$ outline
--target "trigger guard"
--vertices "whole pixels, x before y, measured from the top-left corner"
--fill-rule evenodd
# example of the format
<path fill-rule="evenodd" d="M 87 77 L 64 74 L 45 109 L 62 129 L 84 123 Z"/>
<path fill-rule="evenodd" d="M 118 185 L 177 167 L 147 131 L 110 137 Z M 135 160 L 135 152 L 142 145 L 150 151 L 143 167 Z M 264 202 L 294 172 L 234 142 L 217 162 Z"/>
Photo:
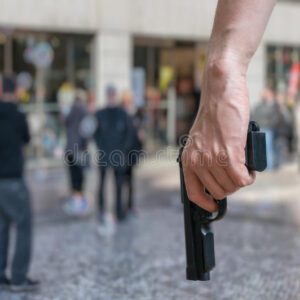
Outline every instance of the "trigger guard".
<path fill-rule="evenodd" d="M 218 206 L 218 212 L 216 214 L 212 214 L 212 215 L 208 217 L 207 215 L 206 219 L 208 223 L 222 219 L 225 215 L 227 211 L 227 198 L 225 198 L 221 200 L 214 200 Z"/>

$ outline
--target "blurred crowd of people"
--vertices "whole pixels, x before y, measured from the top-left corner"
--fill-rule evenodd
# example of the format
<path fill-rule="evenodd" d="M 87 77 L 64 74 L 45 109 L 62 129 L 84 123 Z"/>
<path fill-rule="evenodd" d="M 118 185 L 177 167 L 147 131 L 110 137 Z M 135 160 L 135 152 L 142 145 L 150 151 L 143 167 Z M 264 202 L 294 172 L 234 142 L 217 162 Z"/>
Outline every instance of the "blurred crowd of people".
<path fill-rule="evenodd" d="M 284 102 L 284 95 L 280 93 L 276 93 L 270 89 L 267 88 L 263 90 L 260 101 L 252 112 L 251 118 L 259 124 L 261 128 L 266 134 L 268 169 L 273 170 L 279 168 L 282 164 L 288 160 L 289 156 L 293 149 L 297 131 L 294 128 L 294 123 L 297 116 L 293 116 L 292 111 L 290 111 Z"/>
<path fill-rule="evenodd" d="M 85 216 L 91 212 L 90 200 L 85 193 L 85 184 L 87 172 L 92 163 L 97 166 L 99 175 L 97 201 L 97 232 L 102 235 L 109 235 L 113 234 L 118 223 L 136 215 L 136 209 L 134 191 L 135 167 L 138 163 L 143 150 L 145 135 L 143 128 L 143 116 L 140 110 L 135 107 L 132 92 L 124 91 L 120 94 L 114 85 L 110 84 L 105 89 L 105 108 L 97 108 L 94 101 L 89 101 L 88 92 L 81 88 L 74 88 L 74 93 L 67 93 L 58 95 L 60 107 L 60 119 L 65 128 L 66 142 L 64 160 L 70 179 L 70 192 L 63 204 L 63 210 L 68 216 L 77 217 Z M 19 109 L 16 82 L 14 75 L 4 76 L 1 81 L 0 114 L 0 264 L 0 287 L 6 286 L 15 291 L 33 290 L 39 286 L 39 282 L 27 277 L 30 262 L 32 234 L 32 220 L 30 195 L 24 179 L 23 170 L 24 162 L 23 147 L 30 142 L 30 133 L 25 114 Z M 253 110 L 251 118 L 259 123 L 267 138 L 268 169 L 273 170 L 279 168 L 287 159 L 294 148 L 298 149 L 300 128 L 300 110 L 297 105 L 292 112 L 285 104 L 283 95 L 266 88 L 262 93 L 261 100 Z M 17 231 L 14 255 L 11 267 L 7 277 L 10 229 L 14 223 Z M 107 180 L 109 171 L 113 176 L 114 204 L 112 212 L 108 207 Z M 91 153 L 89 145 L 92 141 L 96 147 L 96 153 Z"/>
<path fill-rule="evenodd" d="M 143 134 L 141 125 L 142 121 L 140 113 L 134 106 L 133 97 L 130 91 L 124 91 L 120 98 L 118 92 L 112 84 L 106 87 L 106 108 L 96 109 L 95 103 L 89 102 L 86 91 L 82 89 L 75 89 L 74 97 L 62 105 L 60 111 L 60 117 L 66 129 L 66 143 L 64 161 L 69 172 L 70 182 L 70 194 L 64 202 L 63 209 L 67 215 L 79 217 L 87 215 L 91 212 L 89 200 L 84 193 L 86 172 L 91 163 L 91 156 L 88 145 L 93 140 L 97 149 L 94 161 L 99 169 L 99 185 L 97 217 L 97 227 L 99 234 L 104 235 L 113 234 L 117 224 L 136 214 L 136 208 L 134 198 L 134 168 L 137 164 L 143 147 Z M 30 142 L 30 132 L 26 116 L 19 108 L 15 76 L 11 75 L 4 75 L 1 81 L 0 116 L 0 256 L 0 288 L 7 287 L 14 291 L 26 291 L 38 289 L 39 282 L 27 277 L 31 255 L 32 229 L 31 198 L 24 177 L 24 146 Z M 115 198 L 113 212 L 108 211 L 106 187 L 107 175 L 110 169 L 114 175 L 114 192 Z M 14 256 L 10 270 L 8 270 L 8 255 L 9 251 L 10 229 L 13 224 L 17 230 Z M 10 278 L 6 275 L 10 273 Z"/>
<path fill-rule="evenodd" d="M 134 106 L 132 95 L 130 91 L 125 91 L 119 99 L 117 89 L 112 85 L 108 85 L 106 89 L 106 100 L 107 106 L 97 110 L 93 104 L 88 105 L 87 101 L 86 92 L 80 89 L 76 90 L 74 101 L 68 109 L 62 109 L 62 118 L 66 127 L 66 134 L 67 138 L 65 156 L 65 161 L 69 170 L 71 186 L 71 193 L 63 207 L 66 214 L 74 216 L 82 216 L 89 212 L 89 201 L 84 194 L 84 190 L 85 169 L 91 165 L 91 156 L 88 150 L 88 143 L 94 140 L 97 150 L 93 162 L 96 162 L 100 176 L 98 200 L 98 207 L 99 211 L 97 215 L 99 233 L 104 234 L 108 234 L 115 229 L 115 223 L 123 221 L 129 216 L 134 215 L 136 211 L 134 203 L 133 185 L 134 171 L 134 167 L 138 162 L 139 156 L 142 149 L 143 139 L 141 125 L 141 120 Z M 114 189 L 115 193 L 114 213 L 108 212 L 107 205 L 106 180 L 109 169 L 114 174 Z"/>

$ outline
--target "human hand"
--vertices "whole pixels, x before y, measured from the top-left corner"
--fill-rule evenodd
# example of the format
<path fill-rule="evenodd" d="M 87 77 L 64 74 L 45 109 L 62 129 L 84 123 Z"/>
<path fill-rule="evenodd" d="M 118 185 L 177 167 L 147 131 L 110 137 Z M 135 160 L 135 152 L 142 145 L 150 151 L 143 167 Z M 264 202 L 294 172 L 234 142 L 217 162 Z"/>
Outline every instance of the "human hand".
<path fill-rule="evenodd" d="M 203 80 L 201 107 L 193 126 L 190 131 L 189 138 L 185 147 L 182 158 L 184 178 L 186 185 L 189 199 L 204 209 L 211 212 L 216 211 L 218 207 L 212 198 L 220 200 L 232 193 L 245 186 L 253 183 L 255 179 L 255 172 L 249 172 L 245 164 L 245 147 L 246 143 L 249 119 L 249 100 L 246 79 L 246 73 L 233 60 L 229 61 L 222 61 L 208 63 Z M 212 196 L 211 198 L 205 191 L 205 187 Z"/>

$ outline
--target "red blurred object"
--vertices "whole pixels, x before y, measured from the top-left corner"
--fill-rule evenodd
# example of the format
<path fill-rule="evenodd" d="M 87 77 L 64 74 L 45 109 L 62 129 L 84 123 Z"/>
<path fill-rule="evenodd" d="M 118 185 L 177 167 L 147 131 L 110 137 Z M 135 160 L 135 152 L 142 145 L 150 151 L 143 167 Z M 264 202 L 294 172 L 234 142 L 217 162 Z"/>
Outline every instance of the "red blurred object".
<path fill-rule="evenodd" d="M 288 92 L 288 96 L 292 98 L 294 98 L 297 93 L 299 89 L 300 68 L 300 63 L 295 63 L 291 66 L 290 73 L 289 83 Z"/>

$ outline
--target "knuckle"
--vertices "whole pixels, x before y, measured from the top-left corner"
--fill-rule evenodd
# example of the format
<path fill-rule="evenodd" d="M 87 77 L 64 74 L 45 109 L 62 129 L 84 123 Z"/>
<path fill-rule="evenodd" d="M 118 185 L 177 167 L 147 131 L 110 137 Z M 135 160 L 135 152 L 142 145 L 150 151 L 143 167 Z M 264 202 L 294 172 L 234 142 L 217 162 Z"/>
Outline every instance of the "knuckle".
<path fill-rule="evenodd" d="M 231 194 L 234 193 L 234 189 L 232 187 L 228 188 L 230 187 L 226 187 L 225 189 L 224 187 L 224 193 L 226 196 L 226 197 Z"/>
<path fill-rule="evenodd" d="M 252 181 L 248 179 L 250 178 L 242 177 L 238 179 L 237 182 L 237 186 L 240 188 L 244 187 L 250 184 L 251 182 Z"/>
<path fill-rule="evenodd" d="M 185 150 L 182 152 L 181 161 L 183 166 L 186 166 L 187 164 L 188 159 L 188 155 L 187 150 Z"/>
<path fill-rule="evenodd" d="M 236 188 L 234 187 L 229 187 L 227 188 L 226 188 L 225 192 L 226 196 L 227 196 L 234 193 L 236 190 Z"/>
<path fill-rule="evenodd" d="M 214 160 L 215 162 L 214 157 L 215 156 L 211 153 L 203 151 L 202 153 L 201 151 L 201 161 L 202 165 L 207 167 L 210 168 L 212 167 Z"/>
<path fill-rule="evenodd" d="M 225 198 L 226 196 L 225 192 L 221 191 L 216 191 L 218 192 L 213 192 L 212 194 L 214 198 L 215 199 L 220 200 Z"/>
<path fill-rule="evenodd" d="M 240 179 L 236 181 L 237 188 L 239 189 L 245 186 L 242 179 Z"/>
<path fill-rule="evenodd" d="M 190 158 L 191 166 L 195 167 L 197 165 L 198 161 L 198 159 L 196 155 L 192 153 Z"/>
<path fill-rule="evenodd" d="M 189 149 L 185 149 L 182 154 L 182 165 L 185 167 L 189 167 L 195 165 L 197 161 L 197 157 L 193 154 L 193 151 Z"/>
<path fill-rule="evenodd" d="M 187 189 L 187 195 L 188 197 L 191 201 L 196 203 L 198 198 L 199 198 L 197 194 L 189 189 Z"/>

